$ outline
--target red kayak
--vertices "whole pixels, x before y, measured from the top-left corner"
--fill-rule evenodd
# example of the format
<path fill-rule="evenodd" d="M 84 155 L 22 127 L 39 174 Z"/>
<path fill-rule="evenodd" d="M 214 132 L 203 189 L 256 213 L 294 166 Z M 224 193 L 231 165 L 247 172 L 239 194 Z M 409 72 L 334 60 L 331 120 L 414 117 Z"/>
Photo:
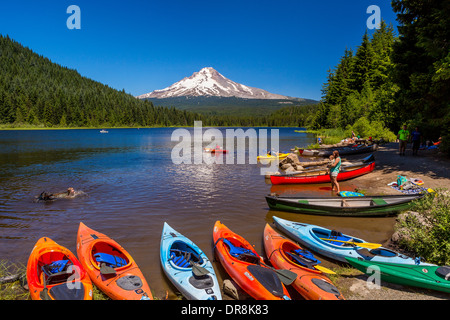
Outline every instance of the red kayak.
<path fill-rule="evenodd" d="M 319 173 L 321 174 L 312 175 L 309 173 L 290 175 L 271 175 L 270 177 L 271 183 L 275 185 L 282 184 L 308 184 L 329 183 L 331 182 L 330 175 L 325 172 Z M 375 162 L 372 162 L 360 167 L 357 167 L 351 170 L 347 170 L 343 169 L 337 176 L 337 181 L 344 181 L 350 179 L 369 173 L 373 171 L 375 167 Z"/>
<path fill-rule="evenodd" d="M 212 154 L 217 153 L 217 154 L 220 153 L 227 153 L 228 151 L 224 149 L 217 148 L 215 149 L 205 148 L 204 151 L 210 153 L 214 153 Z"/>

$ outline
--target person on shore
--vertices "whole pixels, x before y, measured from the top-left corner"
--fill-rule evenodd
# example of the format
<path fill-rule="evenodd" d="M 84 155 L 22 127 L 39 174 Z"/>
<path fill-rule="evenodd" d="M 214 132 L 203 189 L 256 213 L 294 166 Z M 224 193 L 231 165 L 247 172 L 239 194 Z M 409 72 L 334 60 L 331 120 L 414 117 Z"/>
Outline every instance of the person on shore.
<path fill-rule="evenodd" d="M 338 174 L 340 170 L 341 164 L 341 159 L 337 150 L 335 150 L 334 152 L 333 150 L 333 155 L 334 159 L 332 161 L 330 168 L 330 178 L 332 187 L 332 191 L 335 191 L 336 188 L 336 192 L 338 195 L 340 191 L 340 187 L 339 184 L 337 180 Z"/>
<path fill-rule="evenodd" d="M 418 154 L 418 151 L 422 142 L 422 137 L 418 127 L 416 127 L 414 131 L 411 133 L 411 137 L 413 145 L 412 147 L 413 155 L 413 156 Z"/>
<path fill-rule="evenodd" d="M 401 129 L 398 133 L 397 137 L 399 140 L 399 154 L 400 156 L 405 155 L 405 151 L 410 134 L 408 130 L 407 129 L 406 125 L 403 125 L 403 129 Z"/>

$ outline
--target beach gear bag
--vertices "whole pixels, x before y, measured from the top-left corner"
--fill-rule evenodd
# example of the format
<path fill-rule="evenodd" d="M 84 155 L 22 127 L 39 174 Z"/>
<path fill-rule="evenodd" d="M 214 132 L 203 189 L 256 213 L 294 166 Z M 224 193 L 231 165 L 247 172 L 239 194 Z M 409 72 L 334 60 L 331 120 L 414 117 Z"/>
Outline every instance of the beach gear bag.
<path fill-rule="evenodd" d="M 406 177 L 404 176 L 398 175 L 397 180 L 397 186 L 399 187 L 401 186 L 408 181 Z"/>

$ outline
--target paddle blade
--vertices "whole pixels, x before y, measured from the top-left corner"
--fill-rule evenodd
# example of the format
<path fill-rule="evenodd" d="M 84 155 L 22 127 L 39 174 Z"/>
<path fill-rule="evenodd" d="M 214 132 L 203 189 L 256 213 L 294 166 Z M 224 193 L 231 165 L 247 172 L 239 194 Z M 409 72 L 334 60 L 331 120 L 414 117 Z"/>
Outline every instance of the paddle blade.
<path fill-rule="evenodd" d="M 192 271 L 195 276 L 199 277 L 204 276 L 210 273 L 208 270 L 196 264 L 192 264 Z"/>
<path fill-rule="evenodd" d="M 315 265 L 314 268 L 324 273 L 331 274 L 336 274 L 335 272 L 329 269 L 319 265 Z"/>
<path fill-rule="evenodd" d="M 297 278 L 297 274 L 291 271 L 284 269 L 271 269 L 274 270 L 281 282 L 286 285 L 291 285 Z"/>
<path fill-rule="evenodd" d="M 102 263 L 100 269 L 100 273 L 103 275 L 115 275 L 116 273 L 116 272 L 113 268 L 108 266 L 104 263 Z"/>
<path fill-rule="evenodd" d="M 44 288 L 42 292 L 41 290 L 40 296 L 41 300 L 52 300 L 48 293 L 48 289 L 46 288 Z"/>

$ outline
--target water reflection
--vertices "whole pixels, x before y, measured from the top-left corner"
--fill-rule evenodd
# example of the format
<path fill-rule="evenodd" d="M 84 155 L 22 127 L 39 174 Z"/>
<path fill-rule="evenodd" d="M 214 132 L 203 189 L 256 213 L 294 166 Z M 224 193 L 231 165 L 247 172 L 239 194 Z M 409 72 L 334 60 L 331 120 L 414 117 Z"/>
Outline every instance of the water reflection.
<path fill-rule="evenodd" d="M 328 186 L 270 186 L 261 174 L 261 165 L 235 164 L 191 164 L 173 165 L 171 161 L 171 151 L 175 143 L 171 141 L 172 128 L 154 129 L 111 129 L 108 134 L 100 134 L 98 130 L 16 131 L 0 131 L 0 241 L 0 257 L 25 264 L 33 245 L 41 236 L 47 236 L 75 252 L 76 235 L 80 221 L 93 228 L 110 236 L 123 245 L 133 256 L 142 269 L 155 295 L 162 298 L 170 287 L 166 282 L 159 264 L 159 246 L 163 222 L 167 222 L 199 245 L 209 257 L 213 259 L 212 238 L 212 229 L 216 220 L 220 220 L 253 244 L 258 251 L 262 253 L 262 233 L 265 223 L 270 221 L 273 214 L 296 220 L 303 219 L 356 232 L 373 241 L 384 238 L 391 228 L 391 224 L 368 219 L 342 219 L 294 215 L 269 210 L 264 197 L 267 193 L 329 193 Z M 294 146 L 305 146 L 314 141 L 313 136 L 303 133 L 296 133 L 293 128 L 280 128 L 280 151 L 287 152 Z M 85 192 L 87 196 L 46 203 L 35 203 L 33 198 L 43 192 L 61 192 L 69 187 Z M 340 188 L 353 190 L 354 185 L 342 183 Z"/>

